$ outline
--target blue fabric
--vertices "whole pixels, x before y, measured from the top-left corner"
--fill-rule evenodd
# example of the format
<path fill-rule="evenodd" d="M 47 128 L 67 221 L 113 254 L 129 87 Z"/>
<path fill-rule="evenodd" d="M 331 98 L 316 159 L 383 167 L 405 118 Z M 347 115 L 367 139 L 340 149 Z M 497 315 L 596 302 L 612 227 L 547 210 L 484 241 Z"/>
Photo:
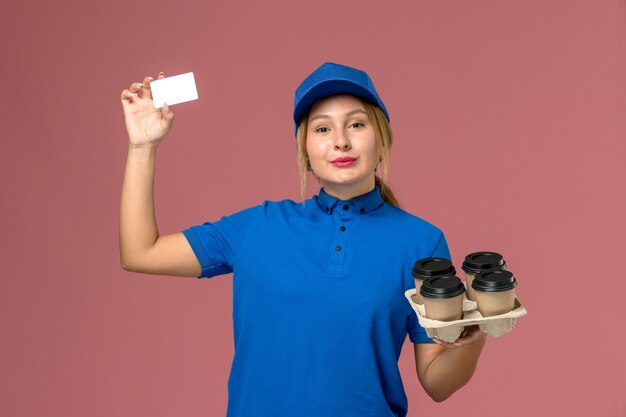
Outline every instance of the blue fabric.
<path fill-rule="evenodd" d="M 347 66 L 330 62 L 326 62 L 309 75 L 299 86 L 296 90 L 294 96 L 294 111 L 293 115 L 295 124 L 295 133 L 297 136 L 297 128 L 303 118 L 313 104 L 319 99 L 336 94 L 344 93 L 351 94 L 366 99 L 380 108 L 388 120 L 390 120 L 389 114 L 384 104 L 380 98 L 369 75 L 365 72 L 361 70 Z"/>
<path fill-rule="evenodd" d="M 443 233 L 430 223 L 382 201 L 379 190 L 375 190 L 348 201 L 340 201 L 322 191 L 304 204 L 286 200 L 262 204 L 222 218 L 218 221 L 191 227 L 183 231 L 202 266 L 201 278 L 233 272 L 233 309 L 235 352 L 228 384 L 228 417 L 270 416 L 283 417 L 317 417 L 322 416 L 365 417 L 406 416 L 408 405 L 397 363 L 407 333 L 413 343 L 430 342 L 403 293 L 414 286 L 411 270 L 415 261 L 427 257 L 451 258 Z"/>

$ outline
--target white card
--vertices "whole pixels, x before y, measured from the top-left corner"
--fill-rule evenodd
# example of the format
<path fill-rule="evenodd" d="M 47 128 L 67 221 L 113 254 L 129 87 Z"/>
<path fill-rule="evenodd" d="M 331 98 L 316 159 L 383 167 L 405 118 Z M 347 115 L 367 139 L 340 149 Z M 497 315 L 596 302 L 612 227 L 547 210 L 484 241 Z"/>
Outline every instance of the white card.
<path fill-rule="evenodd" d="M 198 99 L 198 96 L 193 72 L 187 73 L 152 81 L 150 85 L 155 108 L 162 108 L 164 102 L 169 106 Z"/>

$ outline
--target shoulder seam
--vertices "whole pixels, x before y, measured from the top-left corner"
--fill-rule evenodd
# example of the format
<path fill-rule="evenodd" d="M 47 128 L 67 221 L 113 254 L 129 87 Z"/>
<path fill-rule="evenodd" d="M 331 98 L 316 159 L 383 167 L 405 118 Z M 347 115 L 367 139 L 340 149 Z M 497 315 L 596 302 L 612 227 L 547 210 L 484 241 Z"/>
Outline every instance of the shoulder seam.
<path fill-rule="evenodd" d="M 440 231 L 440 235 L 439 238 L 436 243 L 431 252 L 431 257 L 433 256 L 435 252 L 442 240 L 444 235 L 443 232 Z"/>

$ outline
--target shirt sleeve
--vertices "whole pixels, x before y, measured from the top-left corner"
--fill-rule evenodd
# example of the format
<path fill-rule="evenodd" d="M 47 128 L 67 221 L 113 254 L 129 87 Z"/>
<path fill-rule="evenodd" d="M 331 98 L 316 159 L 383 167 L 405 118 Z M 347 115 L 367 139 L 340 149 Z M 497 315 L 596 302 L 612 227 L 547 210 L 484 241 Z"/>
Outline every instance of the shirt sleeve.
<path fill-rule="evenodd" d="M 224 217 L 215 222 L 206 222 L 200 225 L 193 226 L 182 231 L 190 245 L 202 267 L 201 275 L 196 278 L 208 278 L 233 272 L 233 268 L 239 247 L 259 211 L 260 206 L 255 206 Z"/>
<path fill-rule="evenodd" d="M 451 257 L 447 242 L 443 233 L 442 232 L 437 243 L 430 257 L 434 257 L 443 258 L 450 260 L 451 260 Z"/>
<path fill-rule="evenodd" d="M 432 338 L 428 337 L 424 328 L 420 324 L 414 311 L 412 309 L 412 313 L 409 317 L 408 324 L 408 329 L 409 337 L 412 343 L 433 343 Z M 442 232 L 435 246 L 430 257 L 437 257 L 451 260 L 451 258 L 447 242 L 443 233 Z"/>
<path fill-rule="evenodd" d="M 408 327 L 408 331 L 409 337 L 412 343 L 435 343 L 427 334 L 425 329 L 420 325 L 418 321 L 417 316 L 413 310 L 411 310 L 411 315 L 409 316 Z"/>

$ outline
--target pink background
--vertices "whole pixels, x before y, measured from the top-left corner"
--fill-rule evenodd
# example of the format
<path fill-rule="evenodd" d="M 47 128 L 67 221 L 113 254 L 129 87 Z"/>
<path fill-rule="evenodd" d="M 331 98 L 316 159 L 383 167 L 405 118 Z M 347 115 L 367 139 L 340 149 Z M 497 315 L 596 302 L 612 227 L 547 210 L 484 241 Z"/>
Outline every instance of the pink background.
<path fill-rule="evenodd" d="M 195 71 L 200 100 L 175 106 L 175 127 L 159 148 L 155 191 L 159 232 L 166 235 L 269 199 L 299 198 L 291 113 L 294 87 L 313 69 L 328 60 L 364 68 L 370 73 L 390 112 L 395 135 L 390 182 L 405 208 L 445 230 L 457 269 L 468 251 L 499 250 L 519 279 L 518 295 L 529 311 L 509 335 L 489 340 L 472 382 L 441 405 L 429 400 L 416 379 L 412 345 L 407 339 L 400 361 L 411 416 L 499 416 L 504 409 L 511 416 L 626 416 L 624 389 L 626 334 L 620 321 L 626 283 L 621 274 L 626 232 L 624 87 L 625 1 L 552 0 L 396 1 L 387 6 L 375 1 L 115 1 L 73 1 L 3 4 L 0 16 L 2 119 L 0 179 L 2 187 L 2 232 L 0 306 L 0 416 L 224 416 L 227 402 L 227 380 L 233 352 L 230 275 L 204 280 L 134 274 L 120 269 L 118 239 L 119 201 L 128 146 L 119 94 L 133 82 L 162 70 L 169 75 Z"/>

